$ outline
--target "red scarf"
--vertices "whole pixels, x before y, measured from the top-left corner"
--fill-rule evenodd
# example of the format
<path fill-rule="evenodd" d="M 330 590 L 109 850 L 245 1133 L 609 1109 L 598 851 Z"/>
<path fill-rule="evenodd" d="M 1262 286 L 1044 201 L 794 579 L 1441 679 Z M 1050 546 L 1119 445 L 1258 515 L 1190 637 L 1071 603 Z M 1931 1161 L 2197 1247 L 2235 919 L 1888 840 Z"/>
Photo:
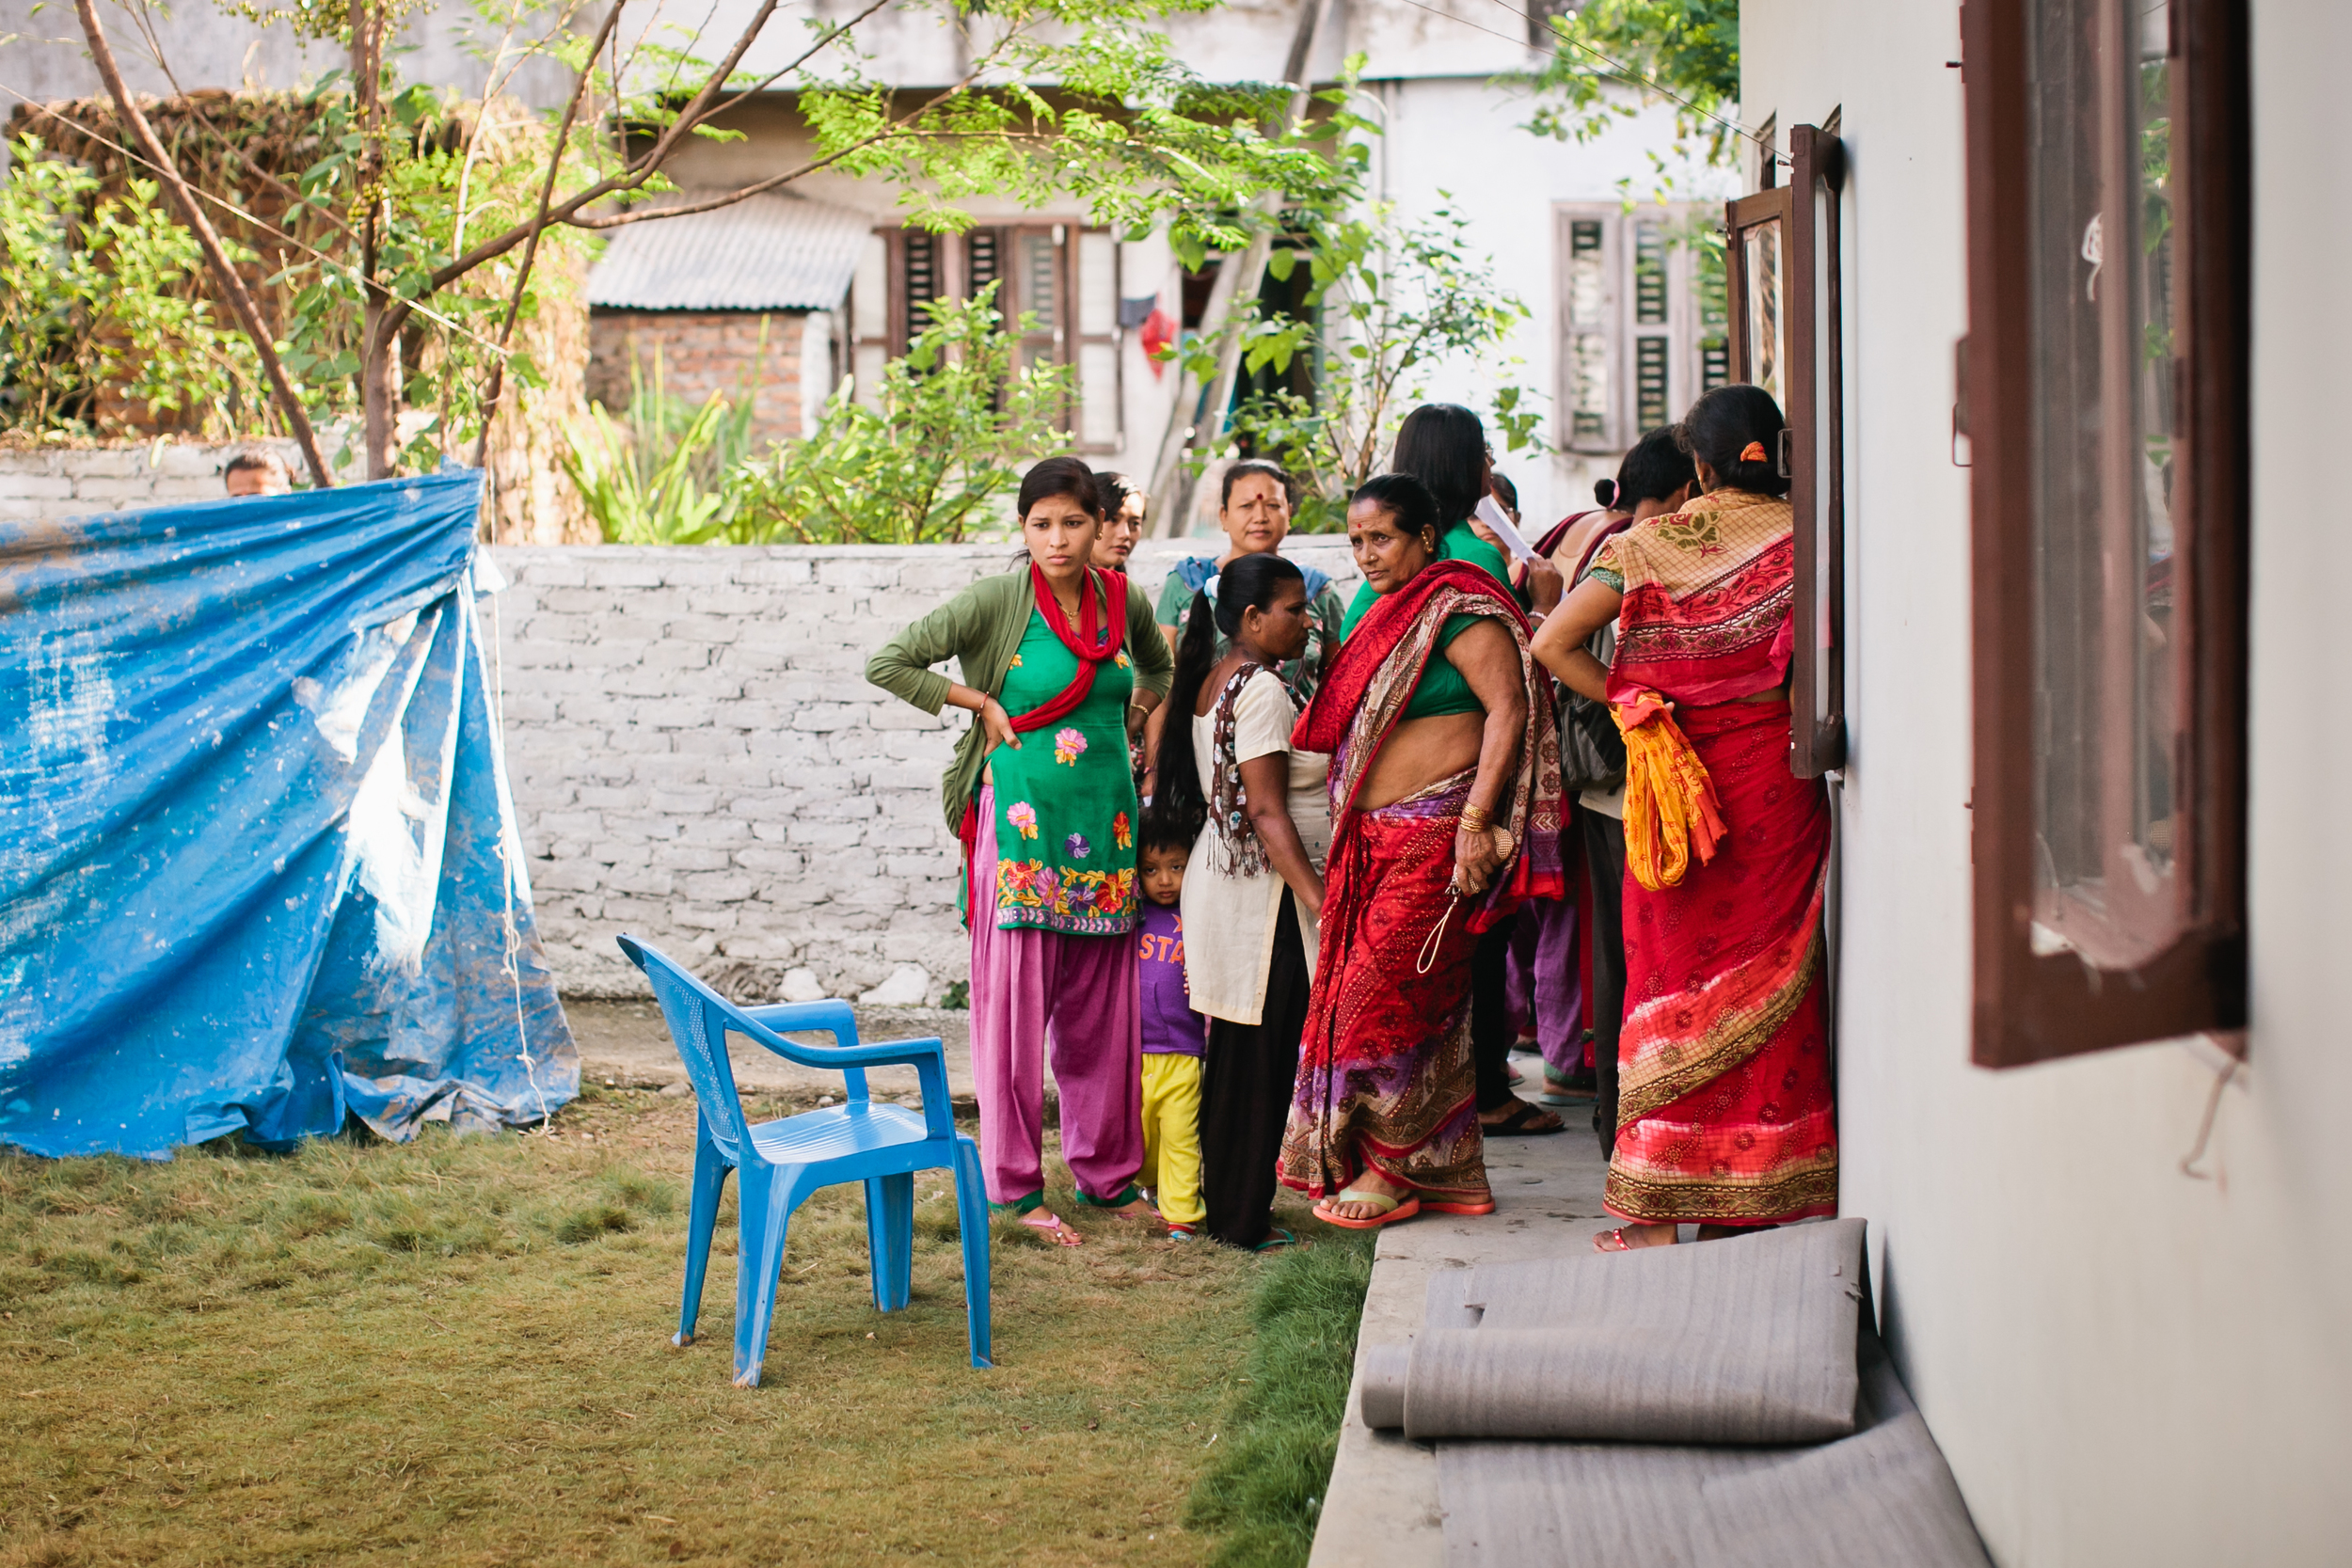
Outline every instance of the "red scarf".
<path fill-rule="evenodd" d="M 1025 713 L 1008 715 L 1016 734 L 1038 730 L 1072 713 L 1089 697 L 1099 668 L 1120 653 L 1126 622 L 1128 580 L 1123 573 L 1086 571 L 1080 583 L 1080 625 L 1074 631 L 1041 568 L 1032 561 L 1030 567 L 1033 599 L 1049 627 L 1080 662 L 1072 682 L 1052 699 Z M 977 836 L 977 795 L 968 801 L 958 831 L 968 860 Z"/>
<path fill-rule="evenodd" d="M 1043 727 L 1075 710 L 1089 696 L 1099 667 L 1120 652 L 1123 641 L 1128 581 L 1123 574 L 1101 573 L 1104 585 L 1098 587 L 1096 571 L 1087 570 L 1080 584 L 1080 627 L 1074 631 L 1041 570 L 1033 562 L 1030 567 L 1033 594 L 1038 610 L 1059 640 L 1081 662 L 1071 684 L 1054 698 L 1026 713 L 1009 716 L 1012 729 L 1024 733 Z"/>

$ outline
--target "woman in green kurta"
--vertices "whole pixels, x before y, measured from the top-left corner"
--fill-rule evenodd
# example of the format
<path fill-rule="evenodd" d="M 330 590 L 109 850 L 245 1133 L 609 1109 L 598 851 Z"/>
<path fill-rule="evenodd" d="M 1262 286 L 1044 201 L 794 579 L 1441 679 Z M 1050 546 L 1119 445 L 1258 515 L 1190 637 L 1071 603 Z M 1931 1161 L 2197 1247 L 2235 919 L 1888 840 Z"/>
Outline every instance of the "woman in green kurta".
<path fill-rule="evenodd" d="M 1081 1205 L 1148 1213 L 1131 1183 L 1141 1161 L 1139 994 L 1130 936 L 1136 920 L 1135 825 L 1140 813 L 1128 763 L 1129 735 L 1168 689 L 1172 661 L 1140 598 L 1129 598 L 1124 576 L 1089 568 L 1100 515 L 1090 471 L 1075 458 L 1052 458 L 1031 468 L 1019 494 L 1026 568 L 980 581 L 902 632 L 868 661 L 868 679 L 930 713 L 953 705 L 977 715 L 944 780 L 944 806 L 964 847 L 963 896 L 971 936 L 971 1036 L 988 1196 L 1062 1244 L 1078 1244 L 1078 1233 L 1042 1207 L 1042 1067 L 1049 1024 L 1064 1148 Z M 965 679 L 958 684 L 928 667 L 954 657 Z"/>

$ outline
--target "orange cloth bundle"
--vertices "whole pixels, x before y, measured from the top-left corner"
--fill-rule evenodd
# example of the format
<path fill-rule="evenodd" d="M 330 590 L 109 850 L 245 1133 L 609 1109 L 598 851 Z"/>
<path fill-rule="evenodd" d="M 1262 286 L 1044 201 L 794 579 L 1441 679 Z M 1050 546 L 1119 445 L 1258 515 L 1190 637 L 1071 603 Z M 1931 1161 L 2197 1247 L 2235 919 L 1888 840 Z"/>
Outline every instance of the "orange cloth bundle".
<path fill-rule="evenodd" d="M 1627 867 L 1644 888 L 1653 892 L 1678 884 L 1688 868 L 1693 845 L 1701 864 L 1709 862 L 1726 831 L 1710 776 L 1689 740 L 1670 716 L 1665 699 L 1658 691 L 1644 689 L 1630 703 L 1613 705 L 1612 713 L 1627 746 L 1624 823 Z"/>

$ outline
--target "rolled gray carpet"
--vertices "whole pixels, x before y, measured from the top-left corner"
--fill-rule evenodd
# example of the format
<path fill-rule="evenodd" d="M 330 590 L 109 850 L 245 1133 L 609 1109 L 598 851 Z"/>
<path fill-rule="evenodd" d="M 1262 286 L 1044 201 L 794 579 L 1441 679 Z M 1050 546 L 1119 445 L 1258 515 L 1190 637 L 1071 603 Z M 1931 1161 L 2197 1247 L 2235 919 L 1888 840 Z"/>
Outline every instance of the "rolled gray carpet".
<path fill-rule="evenodd" d="M 1406 1351 L 1378 1346 L 1367 1351 L 1359 1408 L 1368 1426 L 1401 1428 L 1415 1439 L 1488 1437 L 1735 1444 L 1813 1443 L 1854 1431 L 1858 1385 L 1855 1353 L 1862 1287 L 1862 1221 L 1841 1219 L 1699 1244 L 1443 1272 L 1431 1280 L 1424 1327 Z"/>
<path fill-rule="evenodd" d="M 1804 1449 L 1665 1447 L 1652 1445 L 1470 1441 L 1438 1445 L 1448 1568 L 1987 1568 L 1988 1561 L 1956 1485 L 1935 1444 L 1873 1337 L 1865 1335 L 1859 1429 L 1848 1437 Z"/>

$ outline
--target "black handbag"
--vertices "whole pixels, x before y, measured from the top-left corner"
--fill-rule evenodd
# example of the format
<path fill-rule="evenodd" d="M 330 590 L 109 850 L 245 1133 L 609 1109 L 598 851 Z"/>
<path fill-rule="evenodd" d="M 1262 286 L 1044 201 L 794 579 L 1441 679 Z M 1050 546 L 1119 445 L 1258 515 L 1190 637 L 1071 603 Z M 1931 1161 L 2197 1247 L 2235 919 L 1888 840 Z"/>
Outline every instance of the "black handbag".
<path fill-rule="evenodd" d="M 1609 705 L 1562 689 L 1561 717 L 1561 765 L 1564 788 L 1571 793 L 1589 790 L 1612 794 L 1625 784 L 1626 748 Z M 1611 662 L 1614 641 L 1613 628 L 1602 626 L 1588 642 L 1587 649 L 1606 666 Z"/>
<path fill-rule="evenodd" d="M 1609 704 L 1583 697 L 1564 688 L 1560 688 L 1561 771 L 1565 789 L 1570 792 L 1594 791 L 1611 794 L 1624 786 L 1627 751 Z M 1587 641 L 1586 649 L 1606 668 L 1613 663 L 1615 637 L 1613 626 L 1603 626 Z M 1629 526 L 1629 521 L 1616 523 L 1587 543 L 1573 579 L 1581 583 L 1602 542 Z"/>

